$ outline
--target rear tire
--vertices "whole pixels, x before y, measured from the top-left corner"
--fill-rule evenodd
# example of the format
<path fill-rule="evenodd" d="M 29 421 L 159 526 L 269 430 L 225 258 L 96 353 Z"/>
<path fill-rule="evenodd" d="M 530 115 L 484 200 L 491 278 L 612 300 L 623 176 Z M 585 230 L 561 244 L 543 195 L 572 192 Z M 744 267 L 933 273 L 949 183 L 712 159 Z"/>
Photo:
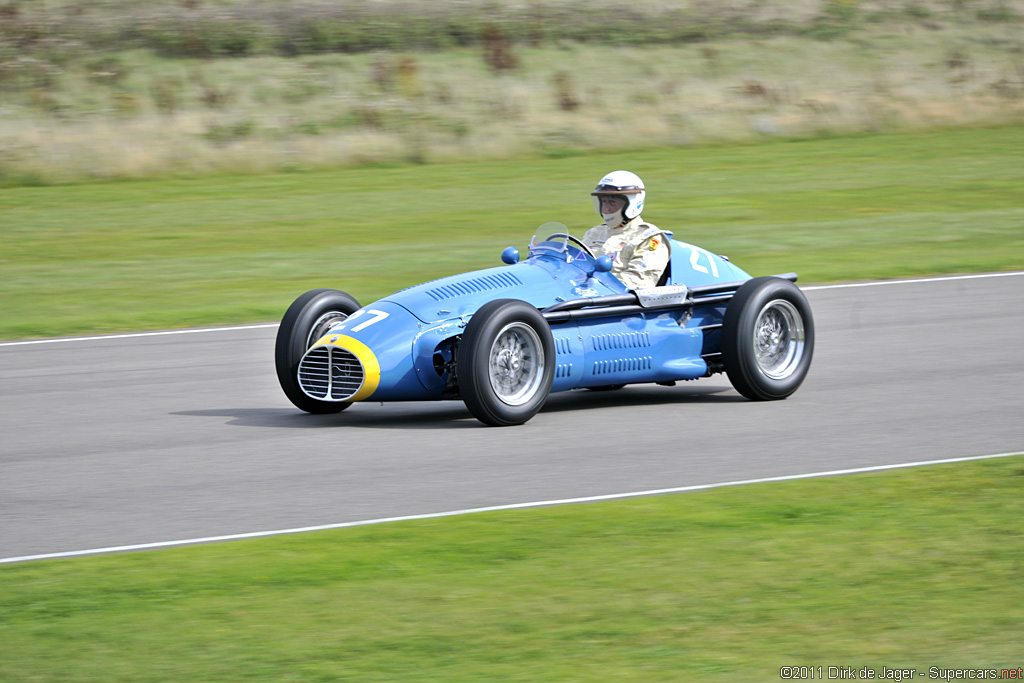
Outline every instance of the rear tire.
<path fill-rule="evenodd" d="M 278 330 L 275 351 L 275 363 L 279 382 L 285 394 L 294 405 L 304 411 L 316 414 L 327 414 L 340 412 L 350 406 L 352 402 L 323 401 L 310 397 L 301 389 L 298 379 L 299 364 L 306 351 L 333 326 L 361 308 L 356 299 L 341 291 L 330 289 L 318 289 L 307 292 L 296 299 L 286 312 Z"/>
<path fill-rule="evenodd" d="M 555 354 L 553 336 L 548 323 L 536 308 L 522 301 L 510 299 L 488 302 L 474 314 L 467 326 L 458 349 L 457 372 L 460 393 L 467 407 L 476 418 L 489 426 L 507 426 L 525 423 L 539 411 L 546 401 L 553 383 Z"/>
<path fill-rule="evenodd" d="M 800 289 L 789 281 L 774 277 L 759 277 L 742 284 L 727 306 L 722 329 L 722 352 L 724 365 L 731 383 L 740 394 L 752 400 L 776 400 L 788 398 L 801 385 L 810 367 L 814 344 L 814 324 L 809 304 Z"/>

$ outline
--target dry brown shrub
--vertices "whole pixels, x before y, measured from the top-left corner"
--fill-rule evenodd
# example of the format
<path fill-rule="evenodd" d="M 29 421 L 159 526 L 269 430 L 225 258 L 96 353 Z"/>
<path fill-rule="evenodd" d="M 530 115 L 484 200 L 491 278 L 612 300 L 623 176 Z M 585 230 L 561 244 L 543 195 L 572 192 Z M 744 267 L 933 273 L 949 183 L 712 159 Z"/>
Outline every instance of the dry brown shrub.
<path fill-rule="evenodd" d="M 574 111 L 580 106 L 580 102 L 575 93 L 575 88 L 570 74 L 565 71 L 558 71 L 552 76 L 552 81 L 555 88 L 556 99 L 560 109 L 564 111 Z"/>
<path fill-rule="evenodd" d="M 498 25 L 490 24 L 484 28 L 482 35 L 485 61 L 492 71 L 499 72 L 511 71 L 518 67 L 518 60 L 512 49 L 511 43 Z"/>
<path fill-rule="evenodd" d="M 773 104 L 778 104 L 786 99 L 785 93 L 777 89 L 768 87 L 758 81 L 746 80 L 743 85 L 736 88 L 737 92 L 746 97 L 754 99 L 762 99 L 767 102 Z"/>

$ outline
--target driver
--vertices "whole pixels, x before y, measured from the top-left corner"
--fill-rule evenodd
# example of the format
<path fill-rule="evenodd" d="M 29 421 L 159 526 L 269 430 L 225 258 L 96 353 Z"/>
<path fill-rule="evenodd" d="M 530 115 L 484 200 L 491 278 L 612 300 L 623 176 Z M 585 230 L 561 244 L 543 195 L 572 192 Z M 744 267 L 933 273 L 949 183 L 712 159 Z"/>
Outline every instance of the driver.
<path fill-rule="evenodd" d="M 656 286 L 670 260 L 670 234 L 640 219 L 645 197 L 645 186 L 637 175 L 629 171 L 619 170 L 605 175 L 591 194 L 594 198 L 595 210 L 605 221 L 586 232 L 582 240 L 594 253 L 596 257 L 607 255 L 613 259 L 612 273 L 630 289 L 636 289 Z"/>

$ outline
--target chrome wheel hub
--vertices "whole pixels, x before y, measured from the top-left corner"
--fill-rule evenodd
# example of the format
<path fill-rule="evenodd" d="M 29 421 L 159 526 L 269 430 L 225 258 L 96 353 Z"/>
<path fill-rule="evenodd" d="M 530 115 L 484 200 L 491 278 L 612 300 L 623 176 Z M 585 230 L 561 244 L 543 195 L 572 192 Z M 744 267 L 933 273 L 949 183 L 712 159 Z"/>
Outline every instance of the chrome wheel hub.
<path fill-rule="evenodd" d="M 755 358 L 759 370 L 769 378 L 777 380 L 788 378 L 795 372 L 805 351 L 805 330 L 802 316 L 791 302 L 781 299 L 776 299 L 766 304 L 759 313 L 755 322 L 753 339 Z"/>
<path fill-rule="evenodd" d="M 542 382 L 544 365 L 542 344 L 539 336 L 533 328 L 523 323 L 510 323 L 501 330 L 493 342 L 488 359 L 488 373 L 491 386 L 495 394 L 503 403 L 513 406 L 522 405 L 533 398 Z"/>
<path fill-rule="evenodd" d="M 348 318 L 347 314 L 337 311 L 328 311 L 319 317 L 311 327 L 307 339 L 305 348 L 308 349 L 319 339 L 324 335 L 333 327 Z"/>

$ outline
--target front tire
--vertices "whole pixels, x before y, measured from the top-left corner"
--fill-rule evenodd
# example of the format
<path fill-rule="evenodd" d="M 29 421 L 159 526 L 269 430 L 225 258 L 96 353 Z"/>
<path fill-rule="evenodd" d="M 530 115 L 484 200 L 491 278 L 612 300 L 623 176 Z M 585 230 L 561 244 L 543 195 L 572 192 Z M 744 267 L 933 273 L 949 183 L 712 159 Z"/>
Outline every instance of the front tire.
<path fill-rule="evenodd" d="M 805 378 L 811 363 L 815 337 L 813 320 L 809 304 L 801 291 L 792 282 L 774 277 L 758 277 L 742 284 L 726 308 L 722 330 L 722 352 L 724 365 L 731 383 L 740 394 L 752 400 L 774 400 L 785 399 L 797 390 Z"/>
<path fill-rule="evenodd" d="M 297 298 L 285 313 L 278 331 L 275 350 L 275 363 L 279 382 L 285 394 L 294 405 L 304 411 L 316 414 L 327 414 L 340 412 L 350 406 L 352 402 L 321 401 L 306 394 L 299 385 L 298 374 L 299 363 L 308 349 L 332 327 L 360 309 L 359 303 L 347 293 L 331 289 L 311 290 Z"/>
<path fill-rule="evenodd" d="M 491 426 L 507 426 L 525 423 L 539 411 L 546 401 L 553 383 L 555 354 L 553 336 L 547 322 L 536 308 L 520 300 L 504 299 L 490 302 L 481 307 L 470 320 L 458 348 L 457 375 L 461 395 L 468 409 L 480 421 Z"/>

